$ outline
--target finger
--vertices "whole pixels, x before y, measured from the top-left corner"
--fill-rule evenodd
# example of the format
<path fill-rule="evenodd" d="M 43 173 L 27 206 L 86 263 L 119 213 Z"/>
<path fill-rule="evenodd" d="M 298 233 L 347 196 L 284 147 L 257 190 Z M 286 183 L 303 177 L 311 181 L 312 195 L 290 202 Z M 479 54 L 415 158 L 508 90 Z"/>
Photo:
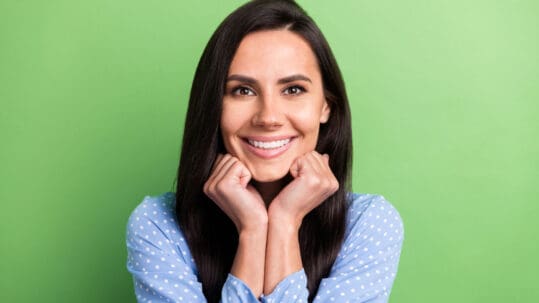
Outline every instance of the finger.
<path fill-rule="evenodd" d="M 213 174 L 220 169 L 226 160 L 229 156 L 228 154 L 218 154 L 218 155 L 215 160 L 212 169 L 212 174 Z"/>
<path fill-rule="evenodd" d="M 229 167 L 233 165 L 236 160 L 232 156 L 228 155 L 224 155 L 220 161 L 210 177 L 206 182 L 204 186 L 204 192 L 211 198 L 215 201 L 220 200 L 216 197 L 220 196 L 219 192 L 223 189 L 218 185 L 226 175 Z"/>
<path fill-rule="evenodd" d="M 231 166 L 232 167 L 238 160 L 238 159 L 229 155 L 225 155 L 225 156 L 222 161 L 223 163 L 219 165 L 217 170 L 214 173 L 214 181 L 217 182 L 223 179 L 227 174 Z"/>
<path fill-rule="evenodd" d="M 326 162 L 324 159 L 323 155 L 322 155 L 315 151 L 314 151 L 311 153 L 312 157 L 317 161 L 315 162 L 317 163 L 313 164 L 315 169 L 319 172 L 323 172 L 326 168 Z"/>
<path fill-rule="evenodd" d="M 305 160 L 305 164 L 303 168 L 303 173 L 311 173 L 318 174 L 322 173 L 323 169 L 323 161 L 320 156 L 316 151 L 312 151 L 312 152 L 306 154 L 304 158 Z"/>
<path fill-rule="evenodd" d="M 251 178 L 251 174 L 250 172 L 241 161 L 237 160 L 228 170 L 226 174 L 228 176 L 230 176 L 245 188 L 250 180 Z"/>
<path fill-rule="evenodd" d="M 328 174 L 329 173 L 333 174 L 329 165 L 329 156 L 328 154 L 324 154 L 322 155 L 318 153 L 313 153 L 314 158 L 316 158 L 318 163 L 317 170 L 317 172 L 324 174 Z"/>
<path fill-rule="evenodd" d="M 323 160 L 325 173 L 324 171 L 324 173 L 327 178 L 327 180 L 329 180 L 327 196 L 329 196 L 339 189 L 339 184 L 334 174 L 333 173 L 331 168 L 329 164 L 329 156 L 328 154 L 324 154 L 320 156 L 322 160 Z"/>
<path fill-rule="evenodd" d="M 300 174 L 301 168 L 302 166 L 303 156 L 299 156 L 301 157 L 296 158 L 292 164 L 289 170 L 293 178 L 297 178 Z"/>
<path fill-rule="evenodd" d="M 222 159 L 223 159 L 225 155 L 221 154 L 217 154 L 216 158 L 215 158 L 211 169 L 210 174 L 203 187 L 203 191 L 207 194 L 209 194 L 209 190 L 212 185 L 215 178 L 216 173 L 222 165 Z"/>
<path fill-rule="evenodd" d="M 320 166 L 318 162 L 319 161 L 314 158 L 315 157 L 316 151 L 312 151 L 301 156 L 296 159 L 295 175 L 291 172 L 292 175 L 296 178 L 307 174 L 316 173 L 320 170 L 319 167 Z"/>
<path fill-rule="evenodd" d="M 210 176 L 207 181 L 208 185 L 210 191 L 213 191 L 218 183 L 223 177 L 228 168 L 232 163 L 233 165 L 233 160 L 231 156 L 227 154 L 223 156 L 219 163 L 216 165 L 215 169 Z"/>
<path fill-rule="evenodd" d="M 320 182 L 320 189 L 328 189 L 328 194 L 334 192 L 333 188 L 336 181 L 332 171 L 328 164 L 329 157 L 326 155 L 320 155 L 319 153 L 313 152 L 309 158 L 311 159 L 314 173 L 318 176 Z"/>
<path fill-rule="evenodd" d="M 225 155 L 225 154 L 218 153 L 216 158 L 216 162 L 220 161 Z"/>
<path fill-rule="evenodd" d="M 228 181 L 237 182 L 232 184 L 239 184 L 245 187 L 251 178 L 251 173 L 243 163 L 236 157 L 230 156 L 230 158 L 226 160 L 227 162 L 223 164 L 220 170 L 215 177 L 215 182 L 219 182 L 225 179 L 228 179 Z"/>
<path fill-rule="evenodd" d="M 224 156 L 223 154 L 217 154 L 216 158 L 214 160 L 210 173 L 210 175 L 213 174 L 214 170 L 215 172 L 218 166 L 221 162 Z"/>
<path fill-rule="evenodd" d="M 322 155 L 325 163 L 329 168 L 329 156 L 328 154 L 324 154 Z"/>

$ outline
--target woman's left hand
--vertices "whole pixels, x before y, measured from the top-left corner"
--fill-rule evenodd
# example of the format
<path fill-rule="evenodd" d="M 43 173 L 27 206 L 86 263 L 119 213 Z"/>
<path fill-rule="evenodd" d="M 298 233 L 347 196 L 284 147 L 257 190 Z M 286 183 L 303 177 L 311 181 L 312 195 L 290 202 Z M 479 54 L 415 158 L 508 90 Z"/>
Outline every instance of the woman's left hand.
<path fill-rule="evenodd" d="M 290 173 L 294 179 L 284 188 L 280 192 L 271 203 L 268 210 L 269 218 L 287 224 L 292 224 L 299 229 L 304 216 L 319 205 L 338 190 L 339 184 L 329 165 L 329 157 L 327 154 L 321 155 L 316 151 L 312 151 L 296 159 L 290 167 Z"/>

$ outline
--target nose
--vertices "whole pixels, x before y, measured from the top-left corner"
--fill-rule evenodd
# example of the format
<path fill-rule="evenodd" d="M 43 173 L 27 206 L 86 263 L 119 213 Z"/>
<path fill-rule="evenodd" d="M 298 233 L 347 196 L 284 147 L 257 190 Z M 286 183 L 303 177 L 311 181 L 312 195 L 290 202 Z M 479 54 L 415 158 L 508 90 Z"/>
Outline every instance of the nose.
<path fill-rule="evenodd" d="M 278 99 L 274 97 L 266 95 L 261 97 L 259 101 L 259 107 L 256 113 L 253 117 L 252 122 L 255 126 L 273 129 L 278 128 L 283 125 L 283 114 Z"/>

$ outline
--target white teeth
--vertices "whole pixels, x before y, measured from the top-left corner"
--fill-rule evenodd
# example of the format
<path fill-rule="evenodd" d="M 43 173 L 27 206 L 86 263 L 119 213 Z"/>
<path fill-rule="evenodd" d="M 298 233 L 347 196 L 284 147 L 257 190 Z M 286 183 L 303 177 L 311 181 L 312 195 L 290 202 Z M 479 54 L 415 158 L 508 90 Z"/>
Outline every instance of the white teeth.
<path fill-rule="evenodd" d="M 291 139 L 286 139 L 274 141 L 260 141 L 250 140 L 249 138 L 248 143 L 258 148 L 265 149 L 273 149 L 281 147 L 289 143 Z"/>

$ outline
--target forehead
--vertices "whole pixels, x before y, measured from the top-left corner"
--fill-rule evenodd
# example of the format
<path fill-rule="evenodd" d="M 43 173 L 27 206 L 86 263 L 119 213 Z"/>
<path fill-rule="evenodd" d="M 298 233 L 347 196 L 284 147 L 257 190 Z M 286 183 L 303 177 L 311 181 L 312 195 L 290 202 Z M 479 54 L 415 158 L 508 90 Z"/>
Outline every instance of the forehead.
<path fill-rule="evenodd" d="M 310 46 L 302 37 L 295 33 L 285 29 L 279 30 L 270 30 L 251 33 L 244 37 L 239 46 L 234 56 L 229 70 L 229 74 L 246 74 L 256 77 L 278 77 L 298 73 L 302 73 L 309 74 L 313 77 L 319 73 L 317 60 Z"/>

